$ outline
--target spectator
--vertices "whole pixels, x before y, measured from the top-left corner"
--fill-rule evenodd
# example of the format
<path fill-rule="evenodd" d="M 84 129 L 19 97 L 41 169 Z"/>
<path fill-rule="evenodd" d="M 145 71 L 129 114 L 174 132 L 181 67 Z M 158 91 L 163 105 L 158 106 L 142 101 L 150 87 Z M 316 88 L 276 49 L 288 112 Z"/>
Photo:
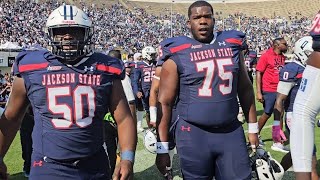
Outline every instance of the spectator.
<path fill-rule="evenodd" d="M 283 38 L 278 38 L 273 40 L 273 46 L 264 53 L 260 58 L 257 64 L 256 69 L 257 70 L 256 75 L 256 97 L 259 102 L 263 103 L 264 111 L 262 115 L 259 119 L 259 130 L 261 131 L 263 127 L 272 114 L 273 112 L 277 91 L 277 86 L 279 82 L 279 72 L 285 63 L 285 56 L 283 55 L 287 50 L 287 41 Z M 281 143 L 275 142 L 272 147 L 276 149 L 283 149 L 285 148 Z M 260 145 L 264 145 L 262 141 L 260 141 Z"/>

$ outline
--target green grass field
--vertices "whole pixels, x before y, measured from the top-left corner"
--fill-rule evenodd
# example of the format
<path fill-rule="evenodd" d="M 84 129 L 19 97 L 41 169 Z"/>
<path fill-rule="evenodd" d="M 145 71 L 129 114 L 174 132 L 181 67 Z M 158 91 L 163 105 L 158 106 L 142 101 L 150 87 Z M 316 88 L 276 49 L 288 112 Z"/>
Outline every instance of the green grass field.
<path fill-rule="evenodd" d="M 155 154 L 152 154 L 146 151 L 143 146 L 143 133 L 138 134 L 138 138 L 139 136 L 136 154 L 136 159 L 134 167 L 135 174 L 133 179 L 140 180 L 161 180 L 162 178 L 155 165 L 154 166 L 155 158 Z M 23 162 L 21 156 L 21 151 L 20 138 L 18 133 L 15 139 L 8 152 L 5 158 L 5 161 L 7 165 L 9 174 L 10 174 L 10 179 L 16 180 L 20 180 L 25 179 L 22 172 L 22 168 Z M 279 161 L 280 161 L 284 154 L 285 153 L 276 152 L 270 149 L 272 143 L 271 126 L 272 128 L 273 117 L 271 117 L 267 123 L 262 131 L 261 135 L 266 144 L 265 149 L 270 152 L 273 157 Z M 181 175 L 179 169 L 179 163 L 177 155 L 174 156 L 173 166 L 174 172 L 173 170 L 175 180 L 182 180 Z M 286 172 L 283 180 L 290 180 L 295 179 L 293 172 Z M 256 102 L 258 117 L 262 114 L 263 110 L 261 103 Z M 319 145 L 320 138 L 320 132 L 318 128 L 316 130 L 316 144 Z M 318 174 L 320 171 L 320 166 L 318 166 Z M 317 154 L 318 158 L 320 154 L 318 150 Z M 244 126 L 246 130 L 246 125 L 244 125 Z M 318 164 L 320 163 L 318 160 Z"/>

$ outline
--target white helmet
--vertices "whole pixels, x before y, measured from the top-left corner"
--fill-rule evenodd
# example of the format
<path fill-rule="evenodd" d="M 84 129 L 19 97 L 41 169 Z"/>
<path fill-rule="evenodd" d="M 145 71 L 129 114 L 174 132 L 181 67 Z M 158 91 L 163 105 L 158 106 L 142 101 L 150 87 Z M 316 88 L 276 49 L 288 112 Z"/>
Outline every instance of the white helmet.
<path fill-rule="evenodd" d="M 61 58 L 65 60 L 70 61 L 77 59 L 84 56 L 90 52 L 91 38 L 93 34 L 92 22 L 86 13 L 85 13 L 80 9 L 75 6 L 69 5 L 62 5 L 53 11 L 49 16 L 46 23 L 46 31 L 48 34 L 50 40 L 50 44 L 52 47 L 52 53 Z M 72 32 L 72 30 L 77 30 L 82 32 L 83 36 L 77 39 L 73 39 L 66 41 L 61 40 L 63 39 L 55 39 L 55 37 L 57 30 L 65 30 L 62 32 Z M 73 48 L 72 49 L 68 48 L 66 51 L 65 45 Z M 82 34 L 78 32 L 74 34 Z"/>
<path fill-rule="evenodd" d="M 157 140 L 156 131 L 153 127 L 153 129 L 150 129 L 146 130 L 144 137 L 144 145 L 147 150 L 152 153 L 155 154 L 156 152 L 157 147 L 156 146 Z"/>
<path fill-rule="evenodd" d="M 262 180 L 281 180 L 284 174 L 284 170 L 280 163 L 271 157 L 270 153 L 266 152 L 263 148 L 257 148 L 257 152 L 255 153 L 251 153 L 250 158 L 252 170 L 252 177 L 253 179 Z"/>
<path fill-rule="evenodd" d="M 304 65 L 306 65 L 306 62 L 308 58 L 313 51 L 312 45 L 313 43 L 312 37 L 310 36 L 304 36 L 295 43 L 294 49 L 294 53 L 298 60 Z"/>
<path fill-rule="evenodd" d="M 143 48 L 142 51 L 142 58 L 147 60 L 150 61 L 151 61 L 155 60 L 156 56 L 156 49 L 150 46 L 147 46 Z"/>

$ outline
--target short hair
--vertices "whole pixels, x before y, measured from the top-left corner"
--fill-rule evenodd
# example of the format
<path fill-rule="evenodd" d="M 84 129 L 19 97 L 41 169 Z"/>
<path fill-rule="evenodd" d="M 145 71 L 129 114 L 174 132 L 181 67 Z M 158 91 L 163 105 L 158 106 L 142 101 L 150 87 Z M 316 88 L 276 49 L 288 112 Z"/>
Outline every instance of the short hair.
<path fill-rule="evenodd" d="M 277 37 L 279 38 L 275 38 L 272 42 L 273 46 L 274 45 L 278 44 L 281 40 L 285 40 L 284 37 Z"/>
<path fill-rule="evenodd" d="M 191 12 L 192 14 L 191 9 L 195 7 L 199 7 L 206 6 L 211 8 L 212 15 L 213 13 L 213 9 L 212 5 L 207 2 L 208 1 L 198 0 L 200 1 L 196 1 L 189 6 L 188 11 L 188 16 L 190 19 Z"/>
<path fill-rule="evenodd" d="M 122 58 L 121 59 L 121 54 L 120 50 L 112 50 L 110 51 L 109 51 L 108 55 L 110 56 L 121 60 Z"/>

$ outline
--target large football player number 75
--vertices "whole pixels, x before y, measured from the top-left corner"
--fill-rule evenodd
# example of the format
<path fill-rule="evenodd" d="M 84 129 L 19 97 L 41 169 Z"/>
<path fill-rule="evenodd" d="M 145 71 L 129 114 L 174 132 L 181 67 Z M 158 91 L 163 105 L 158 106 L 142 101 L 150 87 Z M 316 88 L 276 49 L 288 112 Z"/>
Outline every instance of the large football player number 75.
<path fill-rule="evenodd" d="M 205 61 L 197 62 L 196 64 L 197 72 L 206 72 L 205 77 L 203 81 L 202 87 L 199 88 L 198 93 L 199 96 L 207 97 L 211 97 L 212 95 L 212 83 L 215 77 L 215 74 L 219 74 L 218 75 L 221 80 L 228 81 L 228 84 L 220 84 L 219 86 L 219 90 L 223 96 L 231 93 L 232 89 L 232 86 L 233 76 L 232 72 L 228 71 L 225 70 L 225 66 L 229 66 L 233 64 L 232 59 L 230 58 L 221 58 L 219 59 L 214 59 Z M 215 73 L 215 70 L 218 70 L 218 73 Z M 217 69 L 216 67 L 217 64 Z"/>
<path fill-rule="evenodd" d="M 61 86 L 57 87 L 51 87 L 47 89 L 48 103 L 48 108 L 51 113 L 57 115 L 62 115 L 63 117 L 62 119 L 54 118 L 52 119 L 52 123 L 55 128 L 60 129 L 66 129 L 72 126 L 72 124 L 76 124 L 78 127 L 83 128 L 89 126 L 92 122 L 92 118 L 93 118 L 96 106 L 95 103 L 95 92 L 91 86 L 78 86 L 72 90 L 70 86 Z M 72 97 L 72 105 L 65 103 L 59 103 L 57 100 L 64 97 Z M 83 111 L 84 107 L 88 107 L 88 116 L 84 117 Z M 83 101 L 82 103 L 82 98 L 87 98 L 87 106 L 84 106 Z"/>

